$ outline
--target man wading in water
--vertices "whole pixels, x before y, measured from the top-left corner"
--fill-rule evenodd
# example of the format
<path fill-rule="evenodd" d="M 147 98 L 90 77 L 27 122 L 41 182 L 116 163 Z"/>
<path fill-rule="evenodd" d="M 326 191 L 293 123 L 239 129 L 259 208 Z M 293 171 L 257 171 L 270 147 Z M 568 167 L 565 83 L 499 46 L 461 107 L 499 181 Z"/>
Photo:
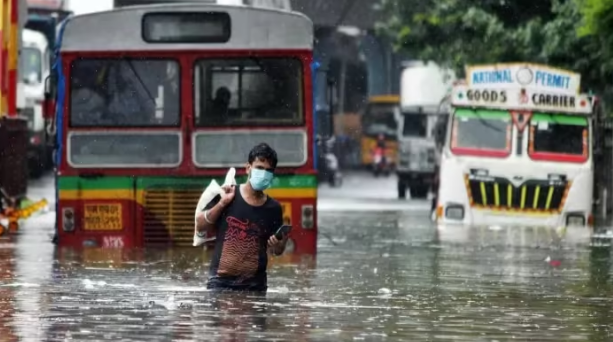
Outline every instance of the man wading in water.
<path fill-rule="evenodd" d="M 209 203 L 197 218 L 197 227 L 198 235 L 216 236 L 214 253 L 210 268 L 210 275 L 207 288 L 217 290 L 232 290 L 265 292 L 267 288 L 267 249 L 278 256 L 284 252 L 287 239 L 287 235 L 280 241 L 273 235 L 283 223 L 281 204 L 262 192 L 271 185 L 277 163 L 277 153 L 268 145 L 263 143 L 256 146 L 250 151 L 246 168 L 248 179 L 246 183 L 239 186 L 237 191 L 236 186 L 224 186 L 222 194 Z"/>

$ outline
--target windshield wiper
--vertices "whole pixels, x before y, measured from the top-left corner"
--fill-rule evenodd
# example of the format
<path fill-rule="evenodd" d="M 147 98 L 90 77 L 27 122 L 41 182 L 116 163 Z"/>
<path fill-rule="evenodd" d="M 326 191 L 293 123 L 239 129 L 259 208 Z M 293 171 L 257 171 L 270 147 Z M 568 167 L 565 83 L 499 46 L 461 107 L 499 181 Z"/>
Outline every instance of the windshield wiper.
<path fill-rule="evenodd" d="M 149 98 L 149 100 L 155 104 L 156 104 L 155 98 L 152 95 L 144 84 L 144 82 L 143 81 L 135 70 L 135 69 L 131 60 L 127 59 L 125 61 L 127 62 L 130 69 L 131 70 L 138 81 L 147 94 L 147 95 Z"/>
<path fill-rule="evenodd" d="M 493 125 L 485 120 L 480 116 L 478 116 L 480 123 L 489 128 L 493 129 L 494 131 L 501 132 L 501 133 L 504 132 L 503 130 Z"/>

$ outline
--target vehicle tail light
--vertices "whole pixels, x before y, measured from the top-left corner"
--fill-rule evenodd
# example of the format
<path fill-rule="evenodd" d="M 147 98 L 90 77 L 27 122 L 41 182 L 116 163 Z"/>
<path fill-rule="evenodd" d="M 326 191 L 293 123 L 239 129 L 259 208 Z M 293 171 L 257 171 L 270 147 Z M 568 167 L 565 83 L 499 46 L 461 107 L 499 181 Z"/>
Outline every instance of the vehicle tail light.
<path fill-rule="evenodd" d="M 438 206 L 436 210 L 436 218 L 442 218 L 443 216 L 443 206 Z"/>
<path fill-rule="evenodd" d="M 593 227 L 594 225 L 594 217 L 591 213 L 588 217 L 587 225 L 590 227 Z"/>
<path fill-rule="evenodd" d="M 37 135 L 31 137 L 30 142 L 33 145 L 39 145 L 40 143 L 40 139 Z"/>
<path fill-rule="evenodd" d="M 302 217 L 301 221 L 302 223 L 302 228 L 305 229 L 313 229 L 314 225 L 314 210 L 313 205 L 304 205 L 301 207 Z"/>
<path fill-rule="evenodd" d="M 68 207 L 62 209 L 62 226 L 63 230 L 67 232 L 71 232 L 74 231 L 75 227 L 74 209 L 70 207 Z"/>

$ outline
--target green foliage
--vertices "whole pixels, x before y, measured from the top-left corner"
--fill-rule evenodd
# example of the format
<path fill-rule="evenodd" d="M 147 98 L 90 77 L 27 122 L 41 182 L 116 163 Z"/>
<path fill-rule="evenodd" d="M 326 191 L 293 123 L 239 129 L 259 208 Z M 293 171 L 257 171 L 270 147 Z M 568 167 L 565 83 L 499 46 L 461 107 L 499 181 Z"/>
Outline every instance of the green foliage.
<path fill-rule="evenodd" d="M 606 85 L 604 80 L 612 77 L 613 65 L 602 51 L 602 42 L 586 29 L 596 24 L 586 24 L 586 8 L 582 2 L 613 3 L 613 0 L 393 0 L 382 0 L 382 7 L 388 19 L 378 25 L 379 32 L 392 38 L 397 49 L 406 51 L 417 59 L 428 60 L 452 67 L 461 75 L 466 64 L 525 61 L 546 64 L 581 72 L 584 89 L 603 90 Z M 613 33 L 613 20 L 608 20 L 610 26 Z M 613 16 L 613 4 L 609 7 Z M 580 30 L 584 31 L 583 35 L 577 34 Z M 613 43 L 613 34 L 608 34 L 611 38 Z"/>

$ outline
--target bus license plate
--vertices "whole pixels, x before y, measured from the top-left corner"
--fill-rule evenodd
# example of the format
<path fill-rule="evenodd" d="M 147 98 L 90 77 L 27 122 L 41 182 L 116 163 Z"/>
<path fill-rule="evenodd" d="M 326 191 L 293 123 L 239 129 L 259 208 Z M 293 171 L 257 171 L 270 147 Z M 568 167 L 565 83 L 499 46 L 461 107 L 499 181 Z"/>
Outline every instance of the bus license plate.
<path fill-rule="evenodd" d="M 84 212 L 84 230 L 90 230 L 94 231 L 101 230 L 122 230 L 122 208 L 121 204 L 86 204 Z"/>

